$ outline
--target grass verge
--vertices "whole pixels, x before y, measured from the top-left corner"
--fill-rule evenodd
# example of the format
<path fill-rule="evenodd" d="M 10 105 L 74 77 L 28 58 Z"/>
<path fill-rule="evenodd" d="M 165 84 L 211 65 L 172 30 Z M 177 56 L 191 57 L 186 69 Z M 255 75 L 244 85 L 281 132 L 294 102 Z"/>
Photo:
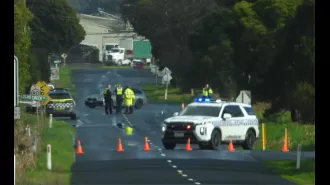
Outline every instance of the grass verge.
<path fill-rule="evenodd" d="M 35 167 L 27 170 L 26 175 L 26 180 L 25 185 L 70 185 L 70 178 L 71 174 L 70 169 L 73 162 L 73 146 L 72 140 L 75 130 L 69 125 L 63 121 L 59 121 L 53 120 L 53 128 L 49 128 L 45 124 L 43 130 L 41 133 L 41 145 L 39 145 L 41 150 L 37 157 L 37 159 Z M 52 169 L 51 171 L 47 169 L 47 144 L 50 144 L 52 149 Z"/>
<path fill-rule="evenodd" d="M 266 103 L 259 103 L 253 106 L 259 120 L 263 120 L 262 122 L 266 123 L 265 129 L 266 133 L 266 150 L 281 150 L 282 141 L 284 136 L 284 129 L 288 127 L 289 142 L 288 142 L 290 150 L 296 150 L 298 144 L 302 144 L 302 150 L 307 151 L 311 151 L 316 149 L 314 144 L 315 138 L 315 126 L 311 125 L 291 123 L 290 114 L 286 112 L 277 113 L 266 118 L 263 117 L 263 113 L 270 106 Z M 191 94 L 186 93 L 182 93 L 179 88 L 170 88 L 169 86 L 167 100 L 164 99 L 165 87 L 164 85 L 147 84 L 142 86 L 142 90 L 146 93 L 148 100 L 152 102 L 173 103 L 179 103 L 183 102 L 186 104 L 191 102 L 192 98 Z M 257 150 L 262 150 L 262 140 L 260 139 L 256 142 L 255 149 Z M 262 128 L 260 123 L 260 133 Z M 261 138 L 261 132 L 260 135 Z"/>
<path fill-rule="evenodd" d="M 71 76 L 72 70 L 70 67 L 61 67 L 59 71 L 59 80 L 57 80 L 55 86 L 58 87 L 64 88 L 68 88 L 72 96 L 75 98 L 75 95 L 74 86 L 72 82 Z"/>
<path fill-rule="evenodd" d="M 263 163 L 267 166 L 267 167 L 272 169 L 276 174 L 278 174 L 284 178 L 295 183 L 299 185 L 306 185 L 306 184 L 310 185 L 314 185 L 315 183 L 315 159 L 310 159 L 306 160 L 302 160 L 300 169 L 296 169 L 296 165 L 295 161 L 268 161 Z"/>

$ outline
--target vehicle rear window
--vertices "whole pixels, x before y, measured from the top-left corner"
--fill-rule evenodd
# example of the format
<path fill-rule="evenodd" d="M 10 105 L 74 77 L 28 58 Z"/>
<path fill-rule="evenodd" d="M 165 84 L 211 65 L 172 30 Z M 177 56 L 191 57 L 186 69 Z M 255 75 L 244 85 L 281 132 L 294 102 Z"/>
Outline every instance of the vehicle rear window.
<path fill-rule="evenodd" d="M 71 97 L 69 93 L 55 93 L 51 94 L 50 92 L 49 96 L 53 99 L 71 99 Z"/>
<path fill-rule="evenodd" d="M 245 111 L 246 111 L 248 115 L 256 115 L 253 109 L 251 108 L 253 107 L 243 107 Z"/>
<path fill-rule="evenodd" d="M 142 94 L 142 92 L 140 90 L 136 89 L 132 89 L 135 95 L 136 94 Z"/>

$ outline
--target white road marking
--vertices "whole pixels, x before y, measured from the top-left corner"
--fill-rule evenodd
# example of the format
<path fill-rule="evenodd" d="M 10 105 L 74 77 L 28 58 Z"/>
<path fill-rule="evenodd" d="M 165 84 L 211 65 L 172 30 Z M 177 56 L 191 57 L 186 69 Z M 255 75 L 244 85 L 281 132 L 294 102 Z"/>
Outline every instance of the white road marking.
<path fill-rule="evenodd" d="M 155 145 L 148 139 L 147 141 L 156 148 L 158 148 L 158 152 L 159 151 L 161 156 L 165 157 L 167 155 L 161 151 L 163 150 L 159 147 L 160 146 Z M 187 179 L 188 175 L 186 174 L 184 174 L 182 170 L 177 170 L 178 174 L 182 176 L 182 177 L 186 177 Z M 167 161 L 172 167 L 172 168 L 176 169 L 179 168 L 175 165 L 173 165 L 171 160 L 167 160 Z M 195 185 L 200 185 L 202 184 L 198 182 L 191 178 L 189 178 L 188 181 L 193 181 Z M 123 116 L 126 120 L 129 125 L 130 123 L 127 117 L 123 114 L 122 114 Z"/>

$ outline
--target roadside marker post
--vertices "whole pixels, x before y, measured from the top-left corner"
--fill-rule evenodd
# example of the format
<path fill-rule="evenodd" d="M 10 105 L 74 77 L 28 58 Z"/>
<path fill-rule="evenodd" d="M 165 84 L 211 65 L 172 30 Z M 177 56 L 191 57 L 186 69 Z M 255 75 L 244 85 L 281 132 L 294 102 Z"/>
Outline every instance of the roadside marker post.
<path fill-rule="evenodd" d="M 301 150 L 302 146 L 301 144 L 298 144 L 297 153 L 296 165 L 296 169 L 300 169 L 301 154 Z"/>
<path fill-rule="evenodd" d="M 266 149 L 266 136 L 265 127 L 265 123 L 262 123 L 262 150 L 265 151 Z"/>
<path fill-rule="evenodd" d="M 51 113 L 49 116 L 49 128 L 52 128 L 52 124 L 53 116 Z"/>
<path fill-rule="evenodd" d="M 49 143 L 47 146 L 47 169 L 50 170 L 52 169 L 51 152 L 51 146 Z"/>

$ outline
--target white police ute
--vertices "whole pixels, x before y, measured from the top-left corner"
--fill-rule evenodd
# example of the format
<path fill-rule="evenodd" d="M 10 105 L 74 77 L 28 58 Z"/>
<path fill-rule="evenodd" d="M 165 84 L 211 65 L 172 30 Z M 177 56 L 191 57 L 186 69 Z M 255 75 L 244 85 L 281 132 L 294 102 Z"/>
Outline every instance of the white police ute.
<path fill-rule="evenodd" d="M 217 150 L 220 148 L 220 144 L 228 143 L 231 137 L 233 144 L 242 146 L 246 150 L 251 150 L 259 136 L 259 122 L 251 106 L 252 105 L 234 102 L 227 102 L 219 100 L 214 101 L 214 102 L 207 98 L 197 98 L 184 109 L 180 113 L 176 112 L 172 117 L 165 119 L 162 125 L 162 142 L 166 150 L 167 149 L 174 149 L 177 144 L 186 144 L 189 137 L 191 144 L 198 144 L 201 149 L 210 149 Z"/>

